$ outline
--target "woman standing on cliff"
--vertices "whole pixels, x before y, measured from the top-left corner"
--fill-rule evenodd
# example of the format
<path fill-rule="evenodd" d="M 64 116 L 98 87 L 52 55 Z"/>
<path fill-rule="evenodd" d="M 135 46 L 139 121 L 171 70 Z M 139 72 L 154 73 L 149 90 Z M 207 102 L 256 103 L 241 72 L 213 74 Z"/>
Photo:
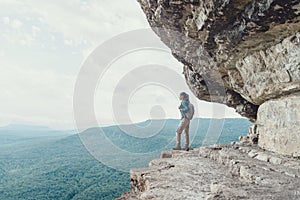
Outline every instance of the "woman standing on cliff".
<path fill-rule="evenodd" d="M 181 94 L 180 92 L 179 98 L 181 102 L 180 106 L 177 108 L 180 110 L 181 116 L 181 121 L 177 130 L 176 133 L 177 144 L 175 148 L 172 149 L 175 150 L 181 150 L 181 134 L 184 130 L 185 136 L 185 145 L 184 150 L 189 151 L 189 129 L 190 121 L 193 117 L 194 112 L 194 108 L 192 104 L 190 103 L 189 99 L 189 95 L 184 92 L 182 92 Z"/>

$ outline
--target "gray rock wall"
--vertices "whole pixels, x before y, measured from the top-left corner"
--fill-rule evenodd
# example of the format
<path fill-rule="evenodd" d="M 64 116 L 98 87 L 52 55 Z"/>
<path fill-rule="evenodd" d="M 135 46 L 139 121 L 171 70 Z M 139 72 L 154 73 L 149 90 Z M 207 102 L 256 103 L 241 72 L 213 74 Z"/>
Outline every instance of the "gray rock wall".
<path fill-rule="evenodd" d="M 236 65 L 236 69 L 228 70 L 228 74 L 231 87 L 249 101 L 255 103 L 256 105 L 260 105 L 268 100 L 280 97 L 300 90 L 300 33 L 298 33 L 293 36 L 287 38 L 280 43 L 267 49 L 258 51 L 246 57 L 239 59 Z"/>
<path fill-rule="evenodd" d="M 273 151 L 281 154 L 293 156 L 300 157 L 300 95 L 299 93 L 273 100 L 268 101 L 260 106 L 258 113 L 257 126 L 257 132 L 259 135 L 259 140 L 258 142 L 259 146 L 270 151 Z"/>

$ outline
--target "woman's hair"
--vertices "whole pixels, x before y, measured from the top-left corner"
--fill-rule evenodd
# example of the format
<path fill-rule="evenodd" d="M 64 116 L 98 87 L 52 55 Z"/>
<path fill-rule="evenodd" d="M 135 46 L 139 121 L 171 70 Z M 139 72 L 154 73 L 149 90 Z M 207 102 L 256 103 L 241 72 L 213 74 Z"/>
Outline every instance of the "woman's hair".
<path fill-rule="evenodd" d="M 184 100 L 189 101 L 189 95 L 187 93 L 183 92 L 181 92 L 180 95 L 181 96 L 185 97 L 184 98 Z"/>

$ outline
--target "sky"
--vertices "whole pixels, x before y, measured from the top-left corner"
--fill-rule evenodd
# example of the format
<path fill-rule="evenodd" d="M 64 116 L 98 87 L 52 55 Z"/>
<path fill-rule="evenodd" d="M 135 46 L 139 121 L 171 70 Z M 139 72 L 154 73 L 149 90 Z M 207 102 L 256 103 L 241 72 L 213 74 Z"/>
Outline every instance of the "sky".
<path fill-rule="evenodd" d="M 137 29 L 150 28 L 136 0 L 54 0 L 48 1 L 26 0 L 0 0 L 0 103 L 0 126 L 11 124 L 26 124 L 41 125 L 59 129 L 72 129 L 76 127 L 76 123 L 74 119 L 74 95 L 75 85 L 83 65 L 97 47 L 114 37 Z M 165 69 L 178 74 L 173 82 L 178 85 L 186 85 L 182 72 L 183 65 L 175 60 L 168 51 L 162 52 L 147 49 L 134 52 L 114 60 L 104 75 L 99 79 L 94 98 L 94 111 L 100 126 L 107 125 L 139 122 L 152 118 L 178 118 L 179 114 L 177 109 L 178 101 L 176 94 L 171 86 L 161 85 L 154 83 L 141 84 L 138 88 L 131 88 L 130 84 L 123 83 L 115 95 L 120 82 L 127 77 L 144 77 L 135 70 L 140 66 L 153 64 L 165 66 Z M 198 107 L 197 117 L 239 117 L 234 110 L 221 105 L 208 103 L 202 101 L 192 100 Z M 157 68 L 157 75 L 150 73 L 147 79 L 156 78 L 167 72 Z M 114 98 L 120 99 L 120 105 L 113 106 Z M 192 96 L 187 86 L 185 90 Z M 129 93 L 129 97 L 125 99 L 125 93 Z M 87 124 L 87 126 L 96 126 L 96 124 Z M 220 110 L 225 112 L 215 112 Z"/>

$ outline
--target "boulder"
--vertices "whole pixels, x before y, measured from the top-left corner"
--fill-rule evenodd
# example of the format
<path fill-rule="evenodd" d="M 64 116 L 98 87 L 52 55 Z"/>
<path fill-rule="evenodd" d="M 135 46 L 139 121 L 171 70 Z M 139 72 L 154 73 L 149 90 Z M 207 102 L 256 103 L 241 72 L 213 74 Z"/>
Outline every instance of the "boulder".
<path fill-rule="evenodd" d="M 281 98 L 268 101 L 261 105 L 258 112 L 257 127 L 257 131 L 259 135 L 259 146 L 270 151 L 273 151 L 282 154 L 296 157 L 300 157 L 300 94 L 295 94 L 287 96 Z"/>

